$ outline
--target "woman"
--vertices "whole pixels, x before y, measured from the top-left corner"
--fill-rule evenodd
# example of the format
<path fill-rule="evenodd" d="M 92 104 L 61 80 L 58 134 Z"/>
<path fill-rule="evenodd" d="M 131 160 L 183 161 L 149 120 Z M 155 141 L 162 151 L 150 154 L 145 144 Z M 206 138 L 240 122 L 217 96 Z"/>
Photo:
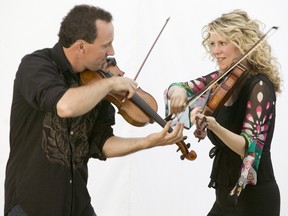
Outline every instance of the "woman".
<path fill-rule="evenodd" d="M 245 67 L 245 78 L 239 83 L 223 106 L 216 109 L 212 114 L 208 114 L 200 107 L 195 107 L 190 113 L 191 124 L 195 124 L 199 126 L 199 122 L 204 122 L 207 127 L 207 136 L 215 147 L 209 153 L 214 159 L 209 186 L 215 188 L 216 200 L 208 215 L 230 215 L 245 216 L 250 215 L 275 216 L 280 214 L 280 193 L 274 175 L 270 154 L 270 150 L 275 123 L 275 112 L 276 94 L 281 92 L 280 87 L 281 81 L 276 60 L 271 54 L 271 48 L 265 40 L 250 54 L 241 62 Z M 217 64 L 218 70 L 194 80 L 183 82 L 173 83 L 169 86 L 166 97 L 170 100 L 169 113 L 174 114 L 182 112 L 187 100 L 196 95 L 199 91 L 226 71 L 250 49 L 263 35 L 260 29 L 261 25 L 259 21 L 250 19 L 245 11 L 235 10 L 230 13 L 224 14 L 207 25 L 203 29 L 203 45 Z"/>

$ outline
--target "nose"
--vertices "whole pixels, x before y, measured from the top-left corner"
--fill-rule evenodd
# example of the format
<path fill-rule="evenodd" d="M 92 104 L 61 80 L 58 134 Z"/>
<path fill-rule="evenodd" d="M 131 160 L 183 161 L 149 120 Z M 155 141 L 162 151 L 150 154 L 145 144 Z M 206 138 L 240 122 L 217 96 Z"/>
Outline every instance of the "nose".
<path fill-rule="evenodd" d="M 108 50 L 107 53 L 108 56 L 114 56 L 115 54 L 114 49 L 115 48 L 111 45 Z"/>
<path fill-rule="evenodd" d="M 215 44 L 212 49 L 212 53 L 215 55 L 221 53 L 221 47 L 219 45 Z"/>

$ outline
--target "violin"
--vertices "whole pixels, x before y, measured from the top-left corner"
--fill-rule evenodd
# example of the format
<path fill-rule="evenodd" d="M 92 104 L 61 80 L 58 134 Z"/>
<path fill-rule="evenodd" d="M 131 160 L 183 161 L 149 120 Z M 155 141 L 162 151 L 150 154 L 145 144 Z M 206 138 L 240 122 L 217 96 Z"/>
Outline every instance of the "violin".
<path fill-rule="evenodd" d="M 140 127 L 148 124 L 149 123 L 157 122 L 161 126 L 164 128 L 167 122 L 167 121 L 160 117 L 157 113 L 158 106 L 156 101 L 151 95 L 144 91 L 140 88 L 138 88 L 132 97 L 128 99 L 123 95 L 114 94 L 110 93 L 103 99 L 107 100 L 113 104 L 118 108 L 118 112 L 126 121 L 132 125 Z M 80 85 L 87 85 L 90 81 L 94 80 L 98 80 L 115 76 L 123 76 L 124 72 L 119 69 L 114 58 L 107 58 L 107 65 L 104 70 L 94 71 L 86 70 L 80 73 Z M 181 150 L 182 155 L 180 157 L 183 161 L 186 157 L 186 159 L 191 160 L 195 160 L 197 156 L 196 152 L 192 150 L 189 152 L 190 144 L 186 144 L 183 140 L 175 144 L 179 147 L 177 151 Z M 173 131 L 172 126 L 168 130 L 169 134 Z"/>
<path fill-rule="evenodd" d="M 240 63 L 236 65 L 235 66 L 228 76 L 214 89 L 210 95 L 209 99 L 207 103 L 204 108 L 203 113 L 205 115 L 212 115 L 215 111 L 217 109 L 225 104 L 232 94 L 233 91 L 238 87 L 242 80 L 246 77 L 247 73 L 246 68 L 243 64 Z"/>
<path fill-rule="evenodd" d="M 135 98 L 126 100 L 125 95 L 115 94 L 108 94 L 105 99 L 113 103 L 118 109 L 118 113 L 123 116 L 124 119 L 129 123 L 134 126 L 141 127 L 146 125 L 149 123 L 153 123 L 153 119 L 146 115 L 146 113 L 139 108 L 132 100 L 137 100 L 140 98 L 147 103 L 154 112 L 157 112 L 158 108 L 157 102 L 151 95 L 144 91 L 140 88 L 136 89 L 136 94 Z M 94 80 L 98 80 L 114 76 L 122 76 L 125 74 L 117 67 L 115 58 L 108 58 L 107 61 L 107 66 L 105 70 L 93 71 L 87 70 L 80 73 L 80 85 L 86 85 L 89 81 Z"/>
<path fill-rule="evenodd" d="M 202 110 L 202 114 L 209 116 L 211 116 L 214 112 L 225 104 L 232 94 L 233 92 L 247 76 L 248 75 L 246 67 L 243 64 L 239 63 L 235 65 L 234 65 L 233 69 L 231 69 L 229 73 L 220 84 L 212 89 L 211 93 L 207 95 L 209 98 L 206 104 Z M 194 132 L 194 137 L 198 138 L 198 142 L 206 137 L 207 133 L 205 129 L 207 128 L 206 118 L 205 116 L 202 120 L 198 119 L 196 119 L 196 128 Z M 214 81 L 212 85 L 217 85 Z"/>

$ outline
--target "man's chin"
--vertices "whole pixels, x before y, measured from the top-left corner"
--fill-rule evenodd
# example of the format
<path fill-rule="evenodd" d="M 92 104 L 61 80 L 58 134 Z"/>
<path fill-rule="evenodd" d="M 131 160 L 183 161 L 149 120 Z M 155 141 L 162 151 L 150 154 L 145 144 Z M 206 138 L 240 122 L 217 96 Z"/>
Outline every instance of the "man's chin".
<path fill-rule="evenodd" d="M 98 71 L 102 69 L 103 71 L 104 67 L 103 65 L 101 66 L 98 65 L 94 67 L 90 70 L 94 71 Z"/>

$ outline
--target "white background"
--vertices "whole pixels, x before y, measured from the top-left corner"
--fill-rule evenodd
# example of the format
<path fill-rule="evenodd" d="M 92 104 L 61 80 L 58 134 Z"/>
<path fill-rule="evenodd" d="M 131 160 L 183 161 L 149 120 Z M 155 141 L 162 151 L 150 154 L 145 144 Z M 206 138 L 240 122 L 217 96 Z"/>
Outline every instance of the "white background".
<path fill-rule="evenodd" d="M 97 5 L 104 8 L 112 13 L 114 17 L 115 35 L 114 46 L 116 53 L 115 57 L 120 68 L 126 72 L 126 76 L 134 78 L 147 53 L 167 18 L 171 18 L 137 79 L 139 86 L 156 98 L 159 107 L 158 112 L 160 116 L 164 116 L 163 90 L 172 82 L 189 80 L 212 71 L 216 67 L 204 55 L 204 50 L 201 44 L 201 28 L 213 19 L 226 12 L 238 8 L 246 10 L 251 17 L 259 19 L 266 24 L 266 30 L 275 25 L 281 27 L 269 40 L 274 54 L 281 62 L 284 81 L 283 86 L 287 86 L 287 40 L 288 36 L 287 11 L 283 0 L 266 1 L 262 0 L 247 1 L 223 0 L 214 1 L 210 0 L 195 1 L 185 0 L 157 0 L 153 1 L 141 0 L 120 0 L 78 1 L 74 0 L 46 1 L 27 0 L 23 1 L 11 0 L 7 1 L 1 0 L 0 5 L 0 64 L 1 72 L 0 99 L 1 103 L 0 122 L 0 142 L 1 146 L 0 157 L 0 211 L 3 212 L 4 200 L 4 187 L 5 167 L 9 152 L 9 120 L 13 81 L 19 62 L 24 55 L 40 48 L 51 47 L 57 42 L 57 36 L 61 20 L 75 4 L 85 3 Z M 206 215 L 214 201 L 214 190 L 207 187 L 212 161 L 208 156 L 211 145 L 207 139 L 198 143 L 191 131 L 185 131 L 192 148 L 199 155 L 195 161 L 179 160 L 180 152 L 176 152 L 176 145 L 142 151 L 125 157 L 110 159 L 105 162 L 91 159 L 89 166 L 89 187 L 91 194 L 93 206 L 99 216 L 171 216 Z M 278 97 L 277 108 L 277 116 L 274 140 L 272 146 L 272 157 L 276 177 L 280 188 L 282 201 L 281 210 L 281 215 L 288 216 L 288 210 L 287 137 L 287 89 L 284 88 L 282 94 Z M 133 127 L 123 120 L 121 116 L 117 114 L 117 123 L 115 127 L 115 134 L 123 136 L 142 136 L 163 129 L 156 123 L 139 128 Z"/>

